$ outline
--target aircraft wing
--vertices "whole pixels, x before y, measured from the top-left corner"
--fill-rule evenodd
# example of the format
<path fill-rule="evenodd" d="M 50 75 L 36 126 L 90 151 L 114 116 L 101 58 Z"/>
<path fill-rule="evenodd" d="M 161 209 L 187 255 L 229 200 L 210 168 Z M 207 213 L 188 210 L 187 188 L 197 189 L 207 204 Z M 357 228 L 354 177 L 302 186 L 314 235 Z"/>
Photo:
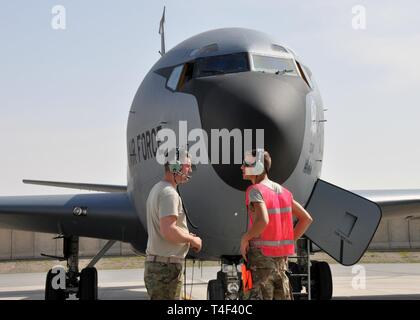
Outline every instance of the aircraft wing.
<path fill-rule="evenodd" d="M 114 185 L 100 184 L 78 183 L 68 182 L 48 181 L 34 180 L 30 180 L 24 179 L 26 180 L 21 181 L 26 184 L 40 185 L 47 186 L 67 188 L 93 191 L 112 192 L 127 192 L 127 186 L 123 185 Z"/>
<path fill-rule="evenodd" d="M 64 195 L 32 196 L 12 196 L 0 197 L 0 228 L 6 228 L 56 234 L 88 237 L 121 241 L 133 243 L 135 241 L 145 243 L 147 236 L 132 204 L 126 192 L 120 193 L 99 193 Z"/>
<path fill-rule="evenodd" d="M 414 190 L 357 190 L 352 192 L 357 194 L 374 202 L 381 207 L 382 214 L 382 218 L 397 218 L 402 217 L 409 218 L 413 217 L 420 216 L 420 190 Z"/>

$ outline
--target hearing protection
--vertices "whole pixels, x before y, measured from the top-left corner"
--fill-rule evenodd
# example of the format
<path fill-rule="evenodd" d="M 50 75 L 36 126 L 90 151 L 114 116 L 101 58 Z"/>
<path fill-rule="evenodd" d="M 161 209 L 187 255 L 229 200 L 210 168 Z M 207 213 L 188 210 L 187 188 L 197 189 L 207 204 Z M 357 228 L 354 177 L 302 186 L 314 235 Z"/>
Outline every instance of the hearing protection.
<path fill-rule="evenodd" d="M 264 172 L 265 168 L 264 166 L 264 162 L 260 160 L 260 159 L 257 155 L 257 159 L 254 167 L 255 172 L 260 174 Z"/>
<path fill-rule="evenodd" d="M 182 164 L 183 164 L 181 160 L 180 152 L 183 152 L 182 157 L 184 158 L 185 156 L 189 157 L 188 151 L 182 148 L 176 147 L 176 148 L 166 152 L 165 154 L 166 162 L 168 166 L 170 172 L 174 174 L 180 174 L 182 171 Z"/>
<path fill-rule="evenodd" d="M 181 175 L 187 178 L 188 180 L 191 177 L 186 174 L 182 173 L 182 163 L 180 159 L 180 149 L 178 146 L 175 150 L 175 161 L 171 160 L 172 161 L 168 161 L 169 155 L 169 151 L 165 154 L 170 172 L 173 173 L 174 177 L 176 176 L 174 175 Z M 188 213 L 187 209 L 184 204 L 184 201 L 182 201 L 182 206 L 186 217 L 188 221 L 193 228 L 198 229 L 198 228 L 191 220 Z M 187 156 L 189 156 L 189 152 L 184 149 L 181 149 L 181 152 L 185 152 Z M 177 184 L 176 189 L 177 193 L 181 196 L 179 188 Z"/>
<path fill-rule="evenodd" d="M 170 172 L 175 173 L 180 173 L 182 169 L 182 163 L 180 162 L 179 149 L 177 146 L 175 153 L 176 153 L 176 158 L 174 162 L 168 164 Z"/>
<path fill-rule="evenodd" d="M 248 175 L 258 175 L 262 174 L 265 170 L 264 159 L 264 149 L 256 149 L 255 160 L 253 163 L 247 163 L 245 160 L 243 164 L 246 168 L 246 171 Z"/>

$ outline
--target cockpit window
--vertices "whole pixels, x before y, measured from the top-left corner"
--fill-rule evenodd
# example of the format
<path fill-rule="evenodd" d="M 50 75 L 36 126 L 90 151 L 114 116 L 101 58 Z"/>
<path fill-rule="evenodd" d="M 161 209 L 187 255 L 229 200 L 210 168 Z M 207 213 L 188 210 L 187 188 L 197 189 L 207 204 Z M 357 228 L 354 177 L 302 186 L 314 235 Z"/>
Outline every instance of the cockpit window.
<path fill-rule="evenodd" d="M 297 71 L 293 59 L 288 58 L 274 57 L 253 54 L 252 57 L 255 71 L 280 74 L 290 74 L 297 75 Z"/>
<path fill-rule="evenodd" d="M 306 68 L 302 68 L 302 66 L 297 60 L 296 63 L 297 65 L 302 78 L 303 78 L 303 79 L 307 84 L 310 88 L 312 88 L 312 84 L 310 80 L 310 76 L 309 78 L 306 72 L 305 71 L 307 70 L 303 70 Z"/>
<path fill-rule="evenodd" d="M 237 53 L 225 55 L 215 56 L 200 58 L 196 59 L 193 70 L 193 78 L 209 76 L 221 74 L 234 73 L 242 72 L 250 70 L 248 61 L 248 57 L 246 53 Z"/>
<path fill-rule="evenodd" d="M 183 69 L 183 65 L 178 65 L 180 66 L 175 67 L 172 72 L 167 82 L 167 87 L 174 91 L 177 90 L 179 80 Z"/>

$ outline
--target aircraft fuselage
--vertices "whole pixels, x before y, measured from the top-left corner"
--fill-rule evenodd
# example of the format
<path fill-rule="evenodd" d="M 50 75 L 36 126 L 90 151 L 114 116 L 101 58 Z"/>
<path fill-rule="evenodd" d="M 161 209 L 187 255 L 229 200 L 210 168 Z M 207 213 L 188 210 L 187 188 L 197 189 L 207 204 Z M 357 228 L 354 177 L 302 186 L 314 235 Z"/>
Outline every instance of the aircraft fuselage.
<path fill-rule="evenodd" d="M 151 187 L 163 177 L 163 166 L 156 161 L 158 146 L 156 136 L 160 129 L 167 128 L 178 133 L 180 121 L 186 122 L 189 131 L 200 129 L 209 139 L 205 143 L 210 155 L 212 144 L 212 130 L 239 130 L 243 138 L 246 129 L 251 129 L 255 137 L 257 129 L 264 129 L 264 146 L 271 154 L 273 163 L 270 178 L 292 191 L 296 200 L 303 204 L 307 202 L 321 171 L 322 163 L 324 135 L 323 129 L 324 111 L 319 91 L 309 70 L 295 55 L 292 51 L 278 45 L 262 33 L 245 29 L 221 29 L 203 33 L 185 41 L 164 55 L 147 74 L 137 92 L 130 110 L 127 129 L 128 167 L 128 190 L 142 224 L 146 229 L 146 200 Z M 223 255 L 239 255 L 240 237 L 247 229 L 247 218 L 244 192 L 249 182 L 243 181 L 239 163 L 233 163 L 233 143 L 230 147 L 232 155 L 230 164 L 199 164 L 190 181 L 179 188 L 191 220 L 197 227 L 189 230 L 203 238 L 203 248 L 198 257 L 206 259 L 217 259 Z M 237 72 L 216 72 L 186 79 L 189 68 L 198 68 L 199 63 L 206 63 L 208 57 L 228 57 L 235 54 L 248 63 L 248 68 Z M 289 59 L 295 72 L 263 72 L 256 67 L 259 56 Z M 173 87 L 173 80 L 177 75 L 177 69 L 182 71 L 177 85 Z M 189 149 L 203 137 L 198 135 L 195 141 L 188 141 Z M 217 50 L 202 50 L 212 44 L 216 44 Z M 144 250 L 144 245 L 132 243 L 139 251 Z M 278 47 L 285 51 L 280 53 Z"/>

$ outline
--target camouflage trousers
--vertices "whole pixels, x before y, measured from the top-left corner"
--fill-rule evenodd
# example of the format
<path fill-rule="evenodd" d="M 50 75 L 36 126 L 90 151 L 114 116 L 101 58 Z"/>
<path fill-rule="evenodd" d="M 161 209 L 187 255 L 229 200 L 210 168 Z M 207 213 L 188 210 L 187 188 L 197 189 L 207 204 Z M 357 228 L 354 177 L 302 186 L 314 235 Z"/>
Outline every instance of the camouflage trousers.
<path fill-rule="evenodd" d="M 288 277 L 286 273 L 288 266 L 287 257 L 270 257 L 264 256 L 258 248 L 250 248 L 248 254 L 248 264 L 251 271 L 253 286 L 250 291 L 249 298 L 251 300 L 292 300 L 293 297 Z"/>
<path fill-rule="evenodd" d="M 183 266 L 179 263 L 170 263 L 152 262 L 146 261 L 145 264 L 144 279 L 147 291 L 151 300 L 180 300 L 182 285 L 182 276 Z"/>

